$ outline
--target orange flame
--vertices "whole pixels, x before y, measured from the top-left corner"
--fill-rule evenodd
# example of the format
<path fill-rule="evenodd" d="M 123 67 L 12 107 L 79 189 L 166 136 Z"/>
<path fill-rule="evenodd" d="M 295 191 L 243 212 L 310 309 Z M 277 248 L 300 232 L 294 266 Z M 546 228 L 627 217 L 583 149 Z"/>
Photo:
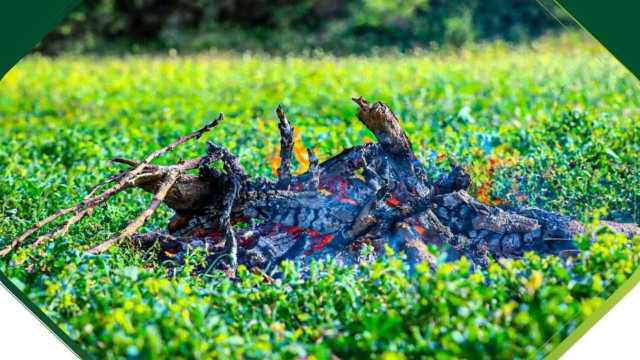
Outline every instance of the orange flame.
<path fill-rule="evenodd" d="M 271 169 L 271 171 L 272 175 L 276 177 L 279 176 L 280 156 L 276 153 L 272 153 L 268 155 L 267 156 L 267 162 L 268 162 Z"/>
<path fill-rule="evenodd" d="M 301 141 L 301 137 L 299 129 L 295 128 L 293 130 L 294 134 L 293 155 L 297 161 L 300 165 L 294 173 L 296 175 L 302 174 L 308 170 L 310 162 L 307 150 Z M 279 176 L 279 168 L 281 160 L 280 157 L 280 147 L 278 146 L 277 148 L 272 150 L 267 156 L 267 161 L 271 169 L 272 176 Z"/>
<path fill-rule="evenodd" d="M 299 129 L 294 128 L 294 135 L 293 154 L 296 159 L 300 165 L 298 169 L 294 174 L 298 175 L 308 170 L 310 161 L 307 150 L 301 141 L 301 137 Z"/>

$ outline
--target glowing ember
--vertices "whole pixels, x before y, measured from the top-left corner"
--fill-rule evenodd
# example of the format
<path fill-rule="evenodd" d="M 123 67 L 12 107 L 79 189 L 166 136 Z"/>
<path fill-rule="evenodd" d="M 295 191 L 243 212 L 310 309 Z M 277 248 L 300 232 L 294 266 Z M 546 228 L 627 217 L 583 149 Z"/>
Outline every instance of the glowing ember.
<path fill-rule="evenodd" d="M 173 251 L 173 252 L 168 250 L 164 250 L 166 251 L 163 251 L 163 254 L 167 257 L 172 258 L 176 257 L 177 253 L 177 251 Z"/>
<path fill-rule="evenodd" d="M 391 197 L 386 201 L 389 206 L 393 207 L 397 207 L 401 204 L 400 200 L 394 197 Z"/>
<path fill-rule="evenodd" d="M 426 233 L 426 228 L 420 225 L 414 225 L 414 231 L 415 229 L 417 233 L 421 235 L 425 235 Z"/>
<path fill-rule="evenodd" d="M 355 200 L 351 198 L 347 197 L 338 197 L 337 200 L 343 203 L 350 204 L 356 206 L 360 204 Z"/>
<path fill-rule="evenodd" d="M 320 251 L 328 244 L 333 240 L 334 236 L 329 234 L 321 237 L 320 238 L 318 242 L 311 247 L 315 251 Z"/>

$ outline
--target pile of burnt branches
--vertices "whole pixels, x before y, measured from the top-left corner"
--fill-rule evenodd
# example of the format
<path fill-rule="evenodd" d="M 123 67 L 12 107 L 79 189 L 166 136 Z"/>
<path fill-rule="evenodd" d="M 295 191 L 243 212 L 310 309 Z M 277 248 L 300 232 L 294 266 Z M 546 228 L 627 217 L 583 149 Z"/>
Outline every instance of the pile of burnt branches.
<path fill-rule="evenodd" d="M 540 254 L 571 255 L 577 251 L 572 239 L 584 230 L 582 224 L 571 218 L 536 208 L 505 209 L 481 203 L 466 192 L 472 180 L 462 167 L 457 166 L 446 176 L 433 181 L 414 153 L 411 143 L 393 112 L 383 103 L 370 103 L 359 97 L 353 101 L 359 106 L 357 117 L 374 135 L 378 142 L 351 147 L 320 164 L 313 151 L 308 150 L 310 165 L 306 172 L 297 176 L 291 175 L 291 159 L 294 141 L 292 128 L 281 106 L 276 111 L 281 139 L 278 180 L 249 177 L 235 156 L 221 146 L 209 142 L 206 155 L 170 166 L 151 165 L 153 160 L 189 140 L 198 138 L 222 121 L 222 115 L 206 126 L 149 155 L 142 161 L 114 159 L 130 167 L 98 186 L 77 205 L 57 212 L 33 226 L 0 252 L 4 256 L 23 243 L 42 228 L 60 217 L 70 215 L 58 228 L 36 238 L 32 245 L 36 247 L 43 242 L 66 233 L 69 228 L 111 197 L 128 188 L 141 188 L 155 195 L 150 206 L 129 224 L 121 234 L 89 250 L 97 254 L 129 238 L 145 249 L 158 249 L 159 260 L 171 259 L 178 264 L 189 247 L 203 248 L 216 266 L 233 276 L 239 263 L 260 271 L 272 272 L 282 260 L 289 259 L 303 266 L 315 259 L 331 258 L 341 265 L 354 264 L 383 253 L 385 244 L 404 254 L 411 264 L 425 261 L 434 264 L 427 245 L 431 244 L 445 248 L 450 259 L 455 259 L 464 255 L 480 266 L 486 264 L 489 257 L 518 257 L 530 250 Z M 136 232 L 162 202 L 176 211 L 166 231 L 158 231 L 140 235 Z M 640 229 L 634 224 L 605 223 L 610 227 L 629 236 L 640 233 Z M 213 163 L 222 162 L 222 170 L 215 169 Z M 187 174 L 192 169 L 198 169 L 198 175 Z M 366 245 L 374 251 L 361 251 Z"/>

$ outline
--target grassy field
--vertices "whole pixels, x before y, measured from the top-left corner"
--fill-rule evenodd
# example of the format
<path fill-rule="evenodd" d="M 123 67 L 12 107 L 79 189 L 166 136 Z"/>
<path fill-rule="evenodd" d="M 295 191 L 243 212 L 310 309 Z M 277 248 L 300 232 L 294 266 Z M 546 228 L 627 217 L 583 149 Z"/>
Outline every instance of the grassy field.
<path fill-rule="evenodd" d="M 26 58 L 0 82 L 0 244 L 6 243 L 45 214 L 78 201 L 92 186 L 116 171 L 107 159 L 119 156 L 138 159 L 224 111 L 227 119 L 206 138 L 230 148 L 253 174 L 270 176 L 279 141 L 274 108 L 281 102 L 299 133 L 298 143 L 315 148 L 321 160 L 373 137 L 355 118 L 356 107 L 349 99 L 358 95 L 385 102 L 399 115 L 419 157 L 432 167 L 434 178 L 455 162 L 466 164 L 473 179 L 472 193 L 487 203 L 510 205 L 537 205 L 591 222 L 594 217 L 639 222 L 640 171 L 638 167 L 640 103 L 639 82 L 598 45 L 576 34 L 540 40 L 529 46 L 510 47 L 500 43 L 473 46 L 458 52 L 368 57 L 272 58 L 233 54 L 166 56 Z M 240 283 L 233 283 L 215 274 L 192 276 L 189 271 L 202 257 L 195 253 L 181 272 L 169 279 L 163 268 L 124 247 L 98 257 L 82 253 L 122 228 L 151 198 L 135 190 L 112 201 L 62 238 L 38 250 L 22 249 L 0 263 L 0 268 L 73 338 L 98 357 L 232 357 L 363 356 L 370 353 L 398 358 L 399 354 L 455 356 L 540 357 L 554 347 L 640 264 L 640 243 L 604 233 L 579 259 L 568 266 L 555 257 L 542 260 L 533 255 L 504 265 L 492 264 L 486 271 L 470 273 L 467 261 L 444 265 L 436 273 L 423 269 L 409 278 L 401 262 L 391 259 L 357 269 L 336 269 L 319 266 L 311 279 L 300 279 L 288 264 L 282 284 L 267 285 L 245 272 Z M 186 144 L 158 162 L 167 163 L 204 154 L 203 142 Z M 170 213 L 163 208 L 145 228 L 163 227 Z M 297 170 L 305 170 L 304 159 L 298 159 Z"/>

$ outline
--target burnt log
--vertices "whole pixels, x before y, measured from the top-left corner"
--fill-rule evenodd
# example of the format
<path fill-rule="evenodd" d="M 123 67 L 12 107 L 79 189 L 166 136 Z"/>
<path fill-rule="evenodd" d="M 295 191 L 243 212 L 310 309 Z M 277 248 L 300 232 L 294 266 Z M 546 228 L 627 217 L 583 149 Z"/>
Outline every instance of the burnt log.
<path fill-rule="evenodd" d="M 482 203 L 467 193 L 472 180 L 462 166 L 454 166 L 450 173 L 433 182 L 415 155 L 410 141 L 396 116 L 385 104 L 378 102 L 372 104 L 361 98 L 356 98 L 358 120 L 372 132 L 378 142 L 347 149 L 320 164 L 313 151 L 308 150 L 310 165 L 305 173 L 295 176 L 291 174 L 291 156 L 293 145 L 293 130 L 281 106 L 276 111 L 281 139 L 280 164 L 276 180 L 249 177 L 236 157 L 223 147 L 210 143 L 204 156 L 169 166 L 151 165 L 154 158 L 191 139 L 197 138 L 217 125 L 222 118 L 152 154 L 142 162 L 115 159 L 129 167 L 103 185 L 112 187 L 97 195 L 91 193 L 76 207 L 59 211 L 28 230 L 0 253 L 4 256 L 57 217 L 73 214 L 62 227 L 37 239 L 35 245 L 66 232 L 68 228 L 110 197 L 128 188 L 136 187 L 155 194 L 152 204 L 118 236 L 91 249 L 95 254 L 129 239 L 144 249 L 158 249 L 157 258 L 179 264 L 189 247 L 204 248 L 212 263 L 232 277 L 239 264 L 267 274 L 276 272 L 281 261 L 292 260 L 303 268 L 312 261 L 330 258 L 342 265 L 356 264 L 384 254 L 386 245 L 404 254 L 412 266 L 422 262 L 435 266 L 434 256 L 429 253 L 429 245 L 442 248 L 451 260 L 466 256 L 479 266 L 485 266 L 490 258 L 516 258 L 531 250 L 543 255 L 565 255 L 578 251 L 573 239 L 586 228 L 575 219 L 535 208 L 506 209 Z M 175 211 L 166 231 L 157 231 L 146 234 L 133 234 L 153 212 L 161 201 Z M 638 225 L 603 222 L 606 226 L 629 237 L 640 235 Z M 218 161 L 223 163 L 222 171 L 211 165 Z M 189 169 L 198 169 L 198 175 L 186 174 Z"/>

